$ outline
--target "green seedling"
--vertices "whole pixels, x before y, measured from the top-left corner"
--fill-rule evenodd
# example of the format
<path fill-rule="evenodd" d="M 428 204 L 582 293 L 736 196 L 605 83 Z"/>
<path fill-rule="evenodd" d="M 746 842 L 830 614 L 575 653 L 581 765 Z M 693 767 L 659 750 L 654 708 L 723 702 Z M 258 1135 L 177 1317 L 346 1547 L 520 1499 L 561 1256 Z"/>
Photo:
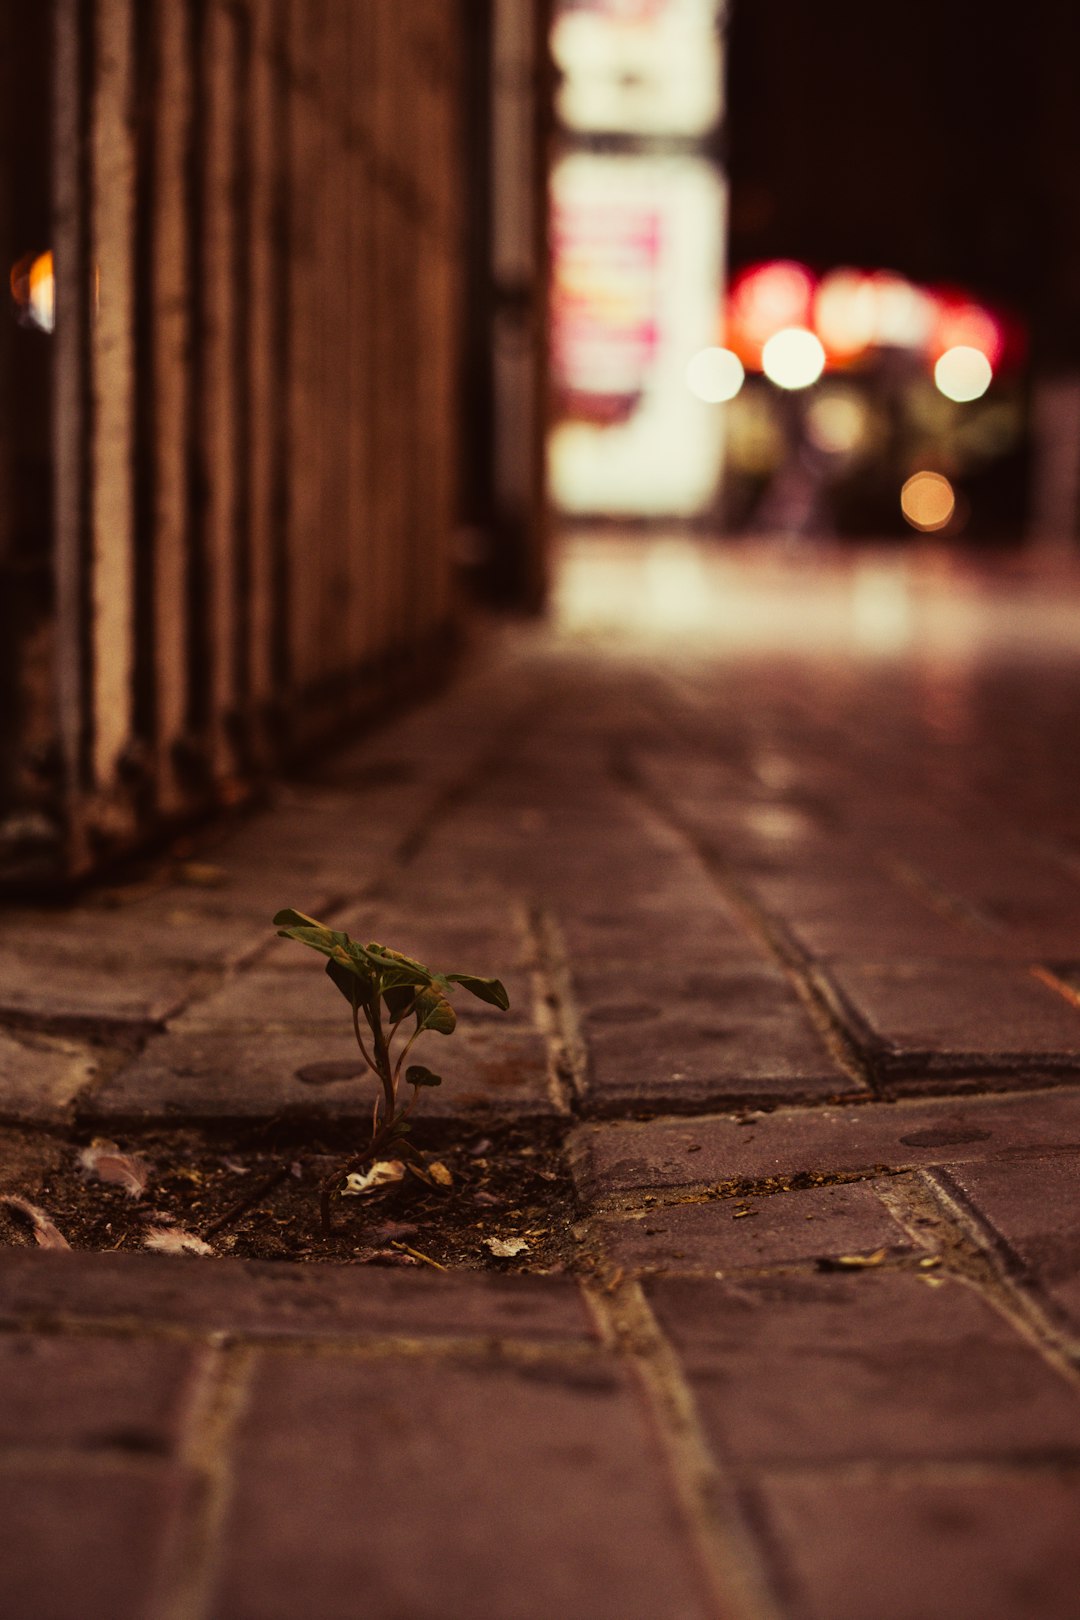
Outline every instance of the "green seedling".
<path fill-rule="evenodd" d="M 427 1032 L 450 1036 L 456 1027 L 456 1014 L 449 998 L 456 985 L 505 1012 L 510 1007 L 507 993 L 500 980 L 461 973 L 440 974 L 413 959 L 374 941 L 364 945 L 294 909 L 279 911 L 273 920 L 281 936 L 296 940 L 327 957 L 326 973 L 351 1007 L 353 1030 L 363 1061 L 375 1076 L 380 1088 L 373 1106 L 371 1139 L 363 1150 L 338 1164 L 320 1185 L 320 1206 L 324 1230 L 330 1230 L 331 1197 L 350 1175 L 390 1148 L 422 1170 L 423 1158 L 408 1141 L 411 1113 L 422 1090 L 440 1085 L 442 1077 L 422 1064 L 405 1064 L 416 1040 Z M 401 1085 L 412 1089 L 408 1103 L 398 1106 Z"/>

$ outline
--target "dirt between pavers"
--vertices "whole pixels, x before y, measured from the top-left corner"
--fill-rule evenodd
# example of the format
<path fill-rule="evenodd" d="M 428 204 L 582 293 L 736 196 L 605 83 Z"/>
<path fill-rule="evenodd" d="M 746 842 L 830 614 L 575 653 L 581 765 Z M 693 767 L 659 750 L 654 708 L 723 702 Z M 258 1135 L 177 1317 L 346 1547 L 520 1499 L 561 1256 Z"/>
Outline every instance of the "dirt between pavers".
<path fill-rule="evenodd" d="M 62 1143 L 44 1133 L 21 1132 L 21 1150 L 0 1188 L 38 1206 L 75 1250 L 146 1252 L 148 1235 L 182 1231 L 208 1241 L 212 1253 L 252 1259 L 550 1273 L 569 1269 L 575 1257 L 574 1224 L 580 1215 L 562 1147 L 564 1122 L 533 1120 L 511 1123 L 418 1122 L 411 1139 L 427 1160 L 445 1165 L 451 1185 L 430 1185 L 408 1172 L 403 1180 L 358 1196 L 334 1197 L 332 1232 L 322 1232 L 318 1184 L 331 1168 L 364 1143 L 344 1132 L 279 1124 L 211 1129 L 150 1127 L 110 1137 L 124 1154 L 137 1155 L 150 1166 L 145 1192 L 138 1198 L 84 1170 L 79 1154 L 98 1139 L 86 1131 Z M 33 1244 L 34 1238 L 25 1213 L 0 1204 L 0 1244 Z"/>

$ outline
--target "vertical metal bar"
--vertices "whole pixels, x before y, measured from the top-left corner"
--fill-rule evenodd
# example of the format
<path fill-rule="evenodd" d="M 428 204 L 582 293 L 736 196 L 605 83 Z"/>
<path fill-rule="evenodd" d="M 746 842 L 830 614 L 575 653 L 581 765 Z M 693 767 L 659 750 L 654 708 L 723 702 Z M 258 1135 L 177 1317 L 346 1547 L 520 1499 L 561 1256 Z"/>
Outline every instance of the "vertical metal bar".
<path fill-rule="evenodd" d="M 183 424 L 186 471 L 184 494 L 186 545 L 184 577 L 185 615 L 185 731 L 176 748 L 178 764 L 193 800 L 204 798 L 209 782 L 208 739 L 211 714 L 211 676 L 212 640 L 209 609 L 209 568 L 206 526 L 208 474 L 203 419 L 207 380 L 206 350 L 203 335 L 207 297 L 204 268 L 204 247 L 206 173 L 205 144 L 207 89 L 204 68 L 207 0 L 187 0 L 187 81 L 190 88 L 188 134 L 184 155 L 184 254 L 189 342 L 185 367 L 186 413 Z"/>
<path fill-rule="evenodd" d="M 291 405 L 294 346 L 290 317 L 293 192 L 292 187 L 292 153 L 295 136 L 295 101 L 290 88 L 291 66 L 289 16 L 289 0 L 265 0 L 272 8 L 273 109 L 278 138 L 272 180 L 271 247 L 276 264 L 276 278 L 271 289 L 270 343 L 276 369 L 270 430 L 272 453 L 270 497 L 271 635 L 272 707 L 267 717 L 273 727 L 275 749 L 281 751 L 288 741 L 283 721 L 292 677 L 290 614 L 292 562 L 289 544 L 292 485 Z"/>
<path fill-rule="evenodd" d="M 154 8 L 159 90 L 153 114 L 156 120 L 153 178 L 153 249 L 150 270 L 150 362 L 154 398 L 153 491 L 155 712 L 154 743 L 158 803 L 164 814 L 176 814 L 185 802 L 184 786 L 176 767 L 186 723 L 188 700 L 187 678 L 188 602 L 186 587 L 189 541 L 187 489 L 188 455 L 182 427 L 189 419 L 190 288 L 186 199 L 186 171 L 192 111 L 188 0 L 155 0 Z"/>
<path fill-rule="evenodd" d="M 248 681 L 253 715 L 253 756 L 262 766 L 269 762 L 273 746 L 271 714 L 275 687 L 273 642 L 275 634 L 274 583 L 276 460 L 281 452 L 278 423 L 282 407 L 283 357 L 278 307 L 284 270 L 278 240 L 281 134 L 280 11 L 265 0 L 257 0 L 252 12 L 251 147 L 250 420 L 250 544 Z"/>
<path fill-rule="evenodd" d="M 387 625 L 387 651 L 393 663 L 394 674 L 407 634 L 406 537 L 405 532 L 406 482 L 411 470 L 405 464 L 404 447 L 408 356 L 408 322 L 406 244 L 400 189 L 397 182 L 400 165 L 398 138 L 405 61 L 402 46 L 403 18 L 399 8 L 387 8 L 384 17 L 386 46 L 383 145 L 383 160 L 386 234 L 385 279 L 387 350 L 386 356 L 387 414 L 390 438 L 387 527 L 388 559 L 390 566 L 390 609 Z"/>
<path fill-rule="evenodd" d="M 347 137 L 343 155 L 346 219 L 346 262 L 343 270 L 346 292 L 346 364 L 347 386 L 344 454 L 347 467 L 344 567 L 349 581 L 348 661 L 358 671 L 365 661 L 369 608 L 360 565 L 367 540 L 365 532 L 365 470 L 363 434 L 365 427 L 361 413 L 364 327 L 366 322 L 365 294 L 363 166 L 364 135 L 358 87 L 361 81 L 365 43 L 364 8 L 346 5 L 343 18 L 348 31 L 344 116 Z"/>
<path fill-rule="evenodd" d="M 385 155 L 388 142 L 386 126 L 388 9 L 372 8 L 372 28 L 369 45 L 368 99 L 371 117 L 371 142 L 369 207 L 372 225 L 371 246 L 371 324 L 372 340 L 369 373 L 368 417 L 371 449 L 371 503 L 369 580 L 373 606 L 373 651 L 381 669 L 386 654 L 391 613 L 391 550 L 390 527 L 392 463 L 392 416 L 390 406 L 391 368 L 391 313 L 387 299 L 388 205 L 384 176 Z"/>
<path fill-rule="evenodd" d="M 53 426 L 56 611 L 56 676 L 59 736 L 64 777 L 69 865 L 78 870 L 85 862 L 83 807 L 87 764 L 84 744 L 88 700 L 86 656 L 87 516 L 86 451 L 89 430 L 87 364 L 89 301 L 85 160 L 87 26 L 81 0 L 55 0 L 53 132 L 54 136 L 53 233 L 55 277 L 54 386 Z"/>
<path fill-rule="evenodd" d="M 209 762 L 214 780 L 226 783 L 234 774 L 235 758 L 231 732 L 236 700 L 234 648 L 238 619 L 235 583 L 238 460 L 236 375 L 233 363 L 233 329 L 237 317 L 234 270 L 235 142 L 231 107 L 236 81 L 237 25 L 234 12 L 219 0 L 209 0 L 201 69 L 206 89 L 204 130 L 205 182 L 201 273 L 205 297 L 201 341 L 204 350 L 205 384 L 201 425 L 206 484 L 205 529 L 209 631 Z"/>
<path fill-rule="evenodd" d="M 320 592 L 317 641 L 319 691 L 325 695 L 347 670 L 348 575 L 341 562 L 347 538 L 342 528 L 347 502 L 342 383 L 347 349 L 344 308 L 345 279 L 344 214 L 342 191 L 341 73 L 342 53 L 339 37 L 342 15 L 340 0 L 324 0 L 323 28 L 318 55 L 319 90 L 317 107 L 319 200 L 316 266 L 320 298 L 314 333 L 321 458 L 319 473 Z M 340 687 L 342 706 L 349 699 L 345 687 Z"/>
<path fill-rule="evenodd" d="M 252 228 L 253 224 L 251 107 L 253 25 L 247 0 L 233 9 L 235 44 L 231 98 L 230 136 L 233 152 L 230 219 L 231 231 L 232 322 L 229 335 L 233 401 L 232 431 L 235 487 L 232 570 L 236 618 L 232 649 L 233 715 L 225 718 L 235 766 L 243 776 L 251 774 L 254 735 L 250 673 L 252 624 L 252 574 L 251 353 Z"/>
<path fill-rule="evenodd" d="M 290 169 L 290 229 L 288 254 L 290 354 L 288 452 L 291 469 L 289 484 L 288 550 L 289 557 L 288 634 L 291 701 L 312 681 L 314 658 L 318 526 L 320 513 L 317 401 L 312 374 L 312 322 L 317 301 L 315 219 L 315 188 L 318 183 L 313 160 L 313 22 L 310 4 L 290 0 L 288 46 L 291 114 Z"/>
<path fill-rule="evenodd" d="M 133 36 L 131 0 L 97 0 L 96 56 L 91 111 L 91 239 L 94 316 L 91 332 L 92 448 L 91 464 L 93 691 L 93 768 L 95 788 L 112 803 L 100 811 L 113 829 L 127 820 L 118 796 L 123 758 L 133 733 L 134 601 L 132 496 L 133 438 L 133 308 L 134 138 L 132 126 Z"/>
<path fill-rule="evenodd" d="M 451 552 L 456 516 L 452 492 L 463 442 L 461 419 L 459 333 L 462 324 L 446 299 L 450 259 L 454 251 L 467 181 L 459 166 L 460 135 L 456 123 L 460 70 L 457 30 L 461 18 L 456 9 L 427 5 L 433 67 L 427 95 L 424 147 L 439 153 L 439 164 L 425 176 L 424 203 L 425 251 L 421 259 L 426 271 L 422 292 L 424 335 L 422 346 L 430 385 L 423 399 L 426 441 L 424 457 L 430 468 L 425 517 L 426 582 L 424 632 L 429 637 L 438 631 L 447 614 L 452 563 Z"/>
<path fill-rule="evenodd" d="M 384 305 L 385 261 L 387 254 L 387 214 L 382 167 L 384 156 L 385 48 L 384 39 L 388 16 L 383 6 L 372 6 L 369 20 L 366 95 L 369 137 L 366 206 L 369 221 L 368 282 L 368 399 L 365 406 L 368 425 L 368 534 L 366 540 L 369 600 L 371 604 L 371 655 L 377 670 L 381 671 L 387 639 L 387 605 L 390 595 L 387 514 L 389 479 L 389 437 L 390 415 L 387 405 L 387 312 Z"/>
<path fill-rule="evenodd" d="M 433 253 L 434 349 L 438 359 L 437 393 L 443 418 L 454 423 L 454 432 L 442 431 L 434 424 L 436 478 L 435 519 L 441 537 L 434 573 L 432 616 L 440 631 L 448 626 L 453 606 L 454 562 L 450 544 L 461 515 L 460 489 L 465 448 L 465 415 L 472 405 L 464 397 L 464 368 L 466 314 L 463 265 L 466 214 L 473 191 L 484 191 L 465 163 L 466 43 L 460 35 L 460 15 L 456 8 L 442 7 L 438 9 L 444 67 L 437 107 L 442 164 L 433 188 L 432 203 L 435 237 Z"/>

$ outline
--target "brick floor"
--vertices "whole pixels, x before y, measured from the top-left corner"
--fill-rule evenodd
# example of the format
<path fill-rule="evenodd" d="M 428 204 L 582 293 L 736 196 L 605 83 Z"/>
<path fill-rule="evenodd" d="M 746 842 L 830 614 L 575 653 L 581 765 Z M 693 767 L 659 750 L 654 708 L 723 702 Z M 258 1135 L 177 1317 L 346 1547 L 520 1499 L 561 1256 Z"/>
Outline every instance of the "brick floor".
<path fill-rule="evenodd" d="M 858 1275 L 783 1276 L 733 1281 L 652 1280 L 647 1286 L 660 1322 L 685 1363 L 706 1424 L 726 1454 L 746 1463 L 895 1463 L 919 1460 L 1026 1461 L 1053 1459 L 1080 1465 L 1080 1404 L 1074 1384 L 1040 1360 L 990 1305 L 959 1283 L 923 1273 L 870 1269 Z"/>
<path fill-rule="evenodd" d="M 938 1174 L 947 1191 L 957 1191 L 1003 1246 L 1009 1260 L 1028 1283 L 1063 1311 L 1076 1335 L 1080 1333 L 1080 1165 L 1080 1150 L 1010 1155 L 1007 1161 L 949 1165 Z"/>
<path fill-rule="evenodd" d="M 746 1196 L 713 1201 L 669 1204 L 634 1210 L 625 1215 L 598 1217 L 593 1235 L 613 1264 L 637 1271 L 669 1274 L 747 1270 L 832 1260 L 855 1254 L 876 1254 L 883 1249 L 898 1253 L 912 1248 L 907 1235 L 883 1207 L 870 1181 L 795 1190 L 773 1196 Z"/>
<path fill-rule="evenodd" d="M 568 1267 L 542 1275 L 41 1251 L 12 1219 L 0 1266 L 0 1620 L 267 1620 L 299 1614 L 391 1620 L 1080 1620 L 1080 757 L 1074 744 L 1080 670 L 1060 624 L 1064 586 L 1012 581 L 1043 644 L 1037 663 L 1022 653 L 1006 587 L 908 571 L 915 643 L 880 660 L 848 630 L 856 574 L 718 561 L 700 553 L 701 578 L 730 640 L 637 638 L 604 622 L 498 642 L 448 692 L 278 789 L 272 802 L 140 874 L 67 906 L 0 913 L 0 1193 L 28 1196 L 56 1169 L 69 1137 L 171 1124 L 350 1119 L 367 1111 L 342 1010 L 310 954 L 272 935 L 271 913 L 290 904 L 449 968 L 501 974 L 513 999 L 508 1017 L 461 997 L 461 1032 L 432 1052 L 448 1081 L 428 1106 L 434 1133 L 461 1115 L 562 1130 L 577 1194 Z M 764 642 L 751 649 L 731 602 L 742 587 Z M 959 601 L 966 641 L 958 662 L 943 631 Z"/>
<path fill-rule="evenodd" d="M 708 1612 L 695 1579 L 693 1551 L 672 1499 L 655 1485 L 664 1462 L 632 1391 L 614 1370 L 545 1364 L 463 1366 L 433 1362 L 395 1363 L 289 1357 L 261 1361 L 254 1372 L 246 1410 L 236 1439 L 233 1507 L 222 1528 L 223 1568 L 211 1612 L 225 1620 L 290 1620 L 299 1610 L 332 1620 L 348 1620 L 359 1611 L 425 1617 L 470 1615 L 479 1599 L 485 1613 L 514 1619 L 575 1613 L 607 1620 L 697 1620 Z"/>
<path fill-rule="evenodd" d="M 654 1188 L 758 1182 L 775 1177 L 867 1175 L 881 1168 L 898 1169 L 1004 1156 L 1007 1160 L 1024 1149 L 1043 1148 L 1051 1153 L 1080 1146 L 1080 1092 L 1064 1088 L 1020 1094 L 909 1099 L 844 1108 L 787 1108 L 738 1116 L 704 1115 L 694 1120 L 659 1119 L 645 1123 L 583 1124 L 571 1137 L 571 1153 L 582 1196 L 601 1201 Z"/>

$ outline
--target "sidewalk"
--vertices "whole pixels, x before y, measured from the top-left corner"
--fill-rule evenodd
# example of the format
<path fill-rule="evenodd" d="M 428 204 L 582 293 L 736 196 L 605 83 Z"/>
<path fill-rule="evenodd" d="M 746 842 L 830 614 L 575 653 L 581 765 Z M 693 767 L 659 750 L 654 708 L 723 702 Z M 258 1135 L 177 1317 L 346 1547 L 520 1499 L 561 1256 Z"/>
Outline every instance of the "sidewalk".
<path fill-rule="evenodd" d="M 554 629 L 500 633 L 447 693 L 281 789 L 272 806 L 69 908 L 0 912 L 0 1190 L 45 1211 L 72 1250 L 39 1250 L 19 1206 L 0 1206 L 0 1620 L 866 1620 L 1080 1620 L 1080 681 L 1074 581 L 968 574 L 944 560 L 806 563 L 703 553 L 675 543 L 571 550 Z M 460 999 L 461 1029 L 435 1052 L 446 1083 L 425 1102 L 419 1140 L 450 1167 L 451 1189 L 356 1200 L 324 1239 L 314 1189 L 320 1162 L 365 1131 L 372 1096 L 353 1059 L 347 1013 L 311 957 L 268 925 L 286 904 L 444 967 L 503 977 L 510 1014 Z M 140 1197 L 79 1170 L 78 1151 L 102 1137 L 148 1162 Z M 151 1254 L 143 1240 L 154 1223 L 206 1236 L 210 1256 Z"/>

